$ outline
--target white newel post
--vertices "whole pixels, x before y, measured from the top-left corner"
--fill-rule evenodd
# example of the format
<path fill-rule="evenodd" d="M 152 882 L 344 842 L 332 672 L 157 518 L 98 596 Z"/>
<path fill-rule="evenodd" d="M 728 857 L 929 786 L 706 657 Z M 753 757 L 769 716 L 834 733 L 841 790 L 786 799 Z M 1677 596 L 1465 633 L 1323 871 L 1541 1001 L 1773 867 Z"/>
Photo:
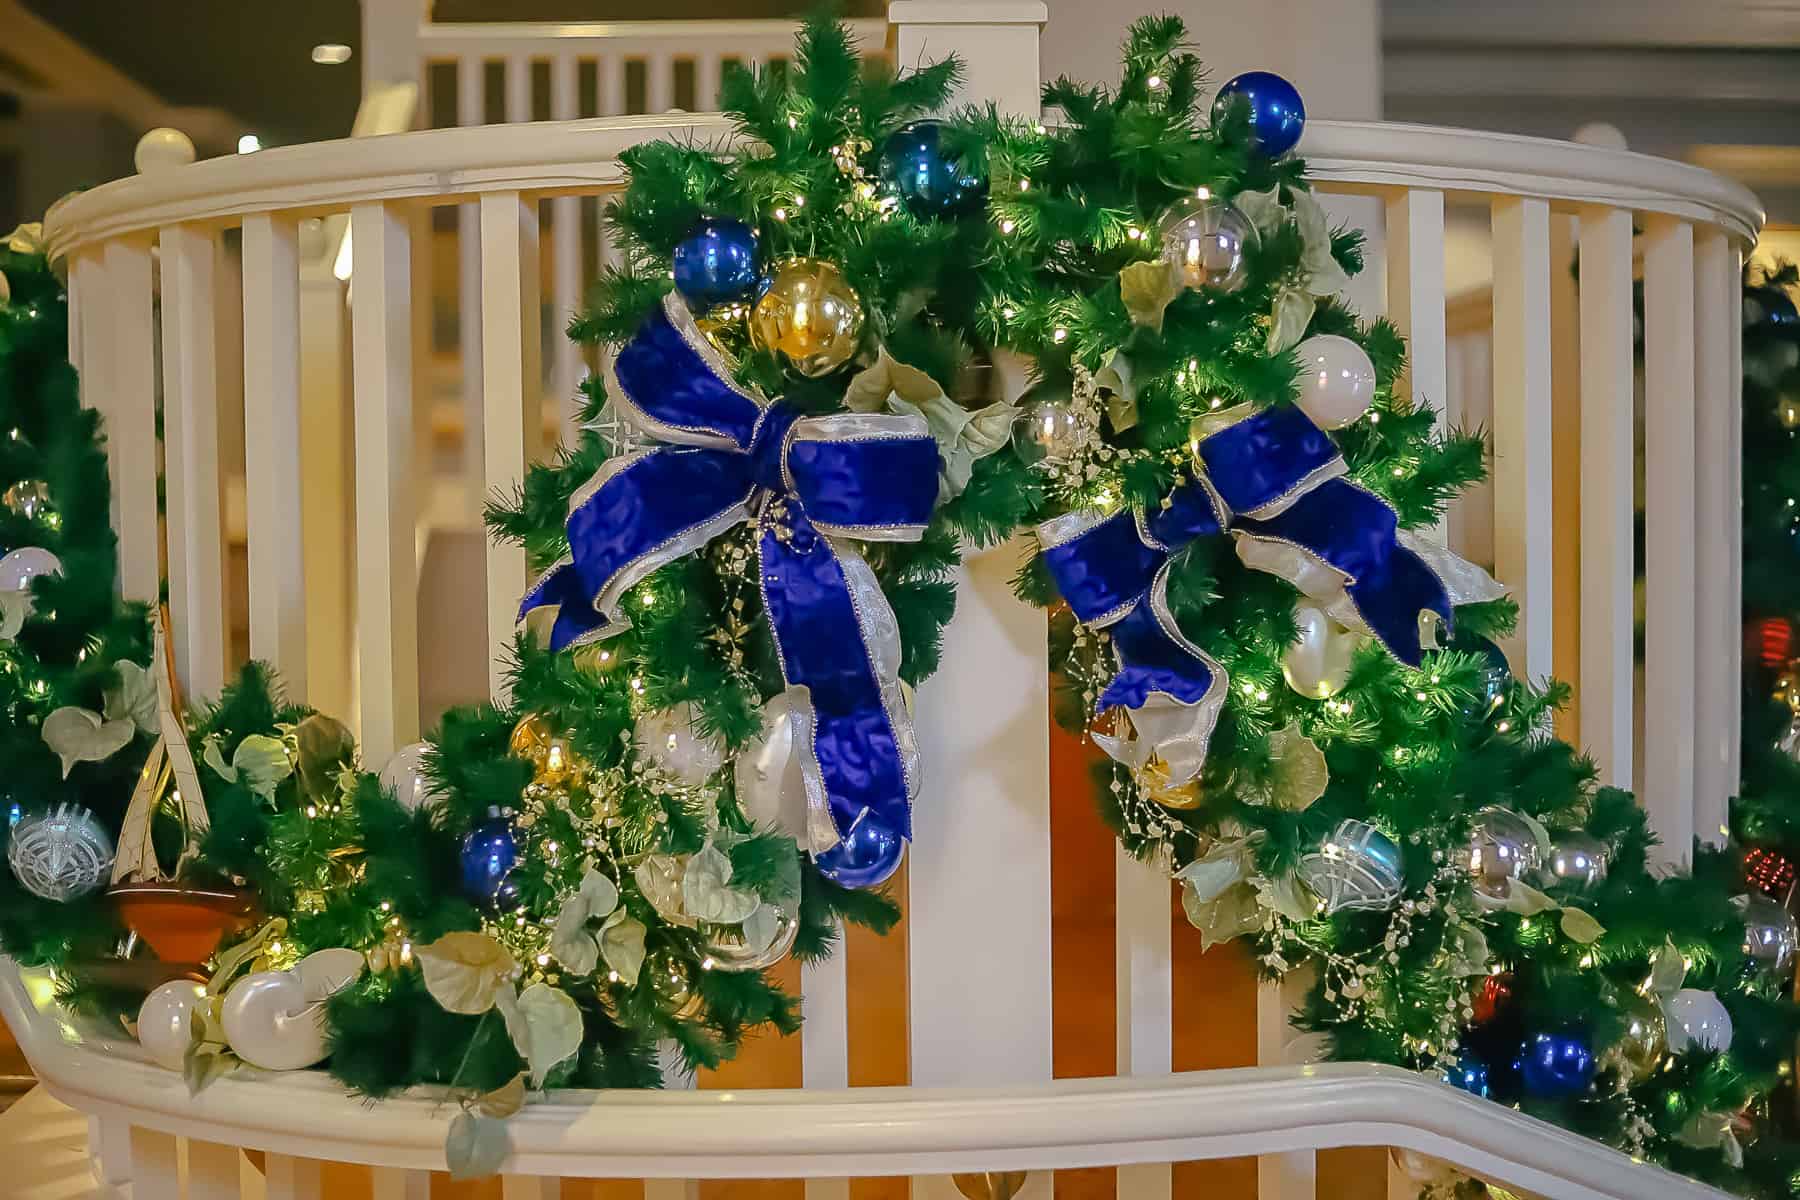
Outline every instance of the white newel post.
<path fill-rule="evenodd" d="M 1051 1078 L 1050 865 L 1047 617 L 1014 598 L 1010 584 L 1024 549 L 1017 540 L 969 557 L 958 581 L 956 619 L 946 632 L 942 669 L 920 689 L 916 718 L 925 779 L 915 812 L 915 837 L 909 870 L 911 1083 L 917 1086 L 1038 1082 Z M 1038 111 L 1038 35 L 1047 13 L 1042 2 L 944 3 L 909 0 L 889 6 L 902 71 L 955 54 L 966 69 L 961 100 L 992 100 L 1008 111 L 1035 116 Z M 915 1178 L 912 1194 L 920 1200 L 957 1197 L 948 1178 Z M 1049 1171 L 1035 1172 L 1023 1197 L 1049 1197 Z"/>

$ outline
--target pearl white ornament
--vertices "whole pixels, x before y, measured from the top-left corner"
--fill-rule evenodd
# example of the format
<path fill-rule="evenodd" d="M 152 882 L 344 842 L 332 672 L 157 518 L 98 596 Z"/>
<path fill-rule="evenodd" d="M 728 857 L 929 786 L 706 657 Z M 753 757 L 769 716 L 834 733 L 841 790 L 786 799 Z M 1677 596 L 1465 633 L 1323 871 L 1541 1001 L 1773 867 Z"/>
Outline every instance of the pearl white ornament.
<path fill-rule="evenodd" d="M 701 735 L 695 727 L 696 713 L 691 703 L 684 702 L 669 709 L 646 714 L 636 722 L 634 737 L 639 753 L 689 787 L 704 784 L 722 765 L 725 757 L 724 747 L 717 739 Z"/>
<path fill-rule="evenodd" d="M 1294 607 L 1294 617 L 1299 633 L 1283 656 L 1283 674 L 1289 686 L 1302 695 L 1317 699 L 1326 699 L 1340 692 L 1348 679 L 1354 654 L 1361 642 L 1361 636 L 1339 625 L 1315 605 L 1303 601 Z"/>
<path fill-rule="evenodd" d="M 1295 351 L 1304 368 L 1298 378 L 1297 406 L 1321 429 L 1332 430 L 1349 425 L 1364 414 L 1373 400 L 1376 387 L 1375 369 L 1366 352 L 1350 339 L 1336 335 L 1315 335 L 1300 342 Z"/>
<path fill-rule="evenodd" d="M 41 547 L 20 547 L 0 557 L 0 591 L 18 591 L 27 588 L 32 580 L 40 576 L 62 574 L 62 564 L 54 553 Z"/>
<path fill-rule="evenodd" d="M 135 149 L 134 164 L 139 174 L 146 174 L 193 163 L 197 155 L 193 141 L 182 131 L 168 127 L 157 127 L 140 137 Z"/>
<path fill-rule="evenodd" d="M 442 794 L 435 790 L 424 771 L 424 761 L 429 748 L 428 743 L 416 742 L 400 749 L 384 765 L 379 776 L 383 788 L 392 791 L 400 805 L 408 812 L 416 812 L 442 799 Z"/>
<path fill-rule="evenodd" d="M 792 832 L 806 828 L 806 789 L 796 737 L 802 723 L 796 708 L 800 698 L 787 691 L 772 697 L 763 707 L 761 731 L 755 740 L 738 754 L 734 762 L 735 795 L 743 814 L 757 827 L 771 826 Z"/>
<path fill-rule="evenodd" d="M 115 847 L 111 834 L 88 809 L 72 804 L 57 804 L 50 812 L 26 817 L 13 829 L 7 855 L 10 866 L 22 887 L 41 898 L 61 903 L 95 891 L 106 879 L 114 861 Z"/>
<path fill-rule="evenodd" d="M 168 1070 L 183 1071 L 185 1056 L 192 1040 L 191 1027 L 193 1009 L 206 997 L 204 984 L 189 980 L 176 980 L 161 985 L 148 995 L 140 1008 L 137 1020 L 138 1040 L 152 1061 Z"/>
<path fill-rule="evenodd" d="M 1730 1014 L 1714 992 L 1698 989 L 1682 989 L 1664 999 L 1663 1008 L 1666 1024 L 1666 1039 L 1669 1051 L 1675 1055 L 1691 1049 L 1704 1049 L 1722 1053 L 1729 1050 L 1733 1039 L 1733 1029 Z"/>
<path fill-rule="evenodd" d="M 221 1017 L 226 1038 L 233 1052 L 246 1063 L 269 1070 L 295 1070 L 315 1065 L 327 1056 L 322 1004 L 307 999 L 305 986 L 299 974 L 291 971 L 268 971 L 252 973 L 235 983 L 225 997 Z"/>

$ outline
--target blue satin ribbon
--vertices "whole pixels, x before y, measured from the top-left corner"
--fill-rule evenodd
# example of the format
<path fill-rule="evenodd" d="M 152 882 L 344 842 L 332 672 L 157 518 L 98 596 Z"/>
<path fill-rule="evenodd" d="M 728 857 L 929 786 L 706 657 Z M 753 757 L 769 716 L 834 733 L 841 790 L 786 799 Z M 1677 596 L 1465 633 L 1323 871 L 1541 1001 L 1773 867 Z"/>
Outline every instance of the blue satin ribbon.
<path fill-rule="evenodd" d="M 1449 589 L 1426 562 L 1399 541 L 1396 514 L 1380 497 L 1343 478 L 1344 462 L 1329 435 L 1293 406 L 1276 406 L 1253 414 L 1207 436 L 1197 446 L 1197 463 L 1155 510 L 1072 513 L 1039 527 L 1047 570 L 1077 619 L 1089 626 L 1110 628 L 1119 670 L 1100 697 L 1101 708 L 1141 709 L 1158 693 L 1186 706 L 1216 705 L 1227 682 L 1224 669 L 1177 629 L 1166 604 L 1166 576 L 1173 556 L 1197 539 L 1232 532 L 1263 543 L 1279 543 L 1300 552 L 1308 575 L 1339 581 L 1353 619 L 1369 630 L 1396 659 L 1417 668 L 1426 649 L 1422 615 L 1434 612 L 1448 631 L 1453 615 Z"/>
<path fill-rule="evenodd" d="M 639 427 L 664 443 L 610 461 L 572 498 L 567 526 L 570 554 L 526 593 L 519 613 L 556 606 L 550 646 L 557 650 L 611 636 L 629 627 L 620 607 L 625 591 L 648 574 L 746 520 L 757 524 L 761 590 L 787 685 L 807 687 L 814 709 L 812 754 L 840 837 L 867 811 L 910 838 L 909 720 L 898 700 L 897 681 L 879 671 L 870 631 L 893 628 L 894 620 L 878 587 L 856 586 L 852 577 L 869 578 L 866 566 L 832 535 L 862 540 L 915 540 L 923 534 L 937 497 L 938 450 L 922 418 L 852 413 L 810 418 L 782 400 L 771 402 L 733 382 L 725 363 L 699 333 L 681 300 L 672 293 L 618 352 L 608 374 L 609 394 Z"/>

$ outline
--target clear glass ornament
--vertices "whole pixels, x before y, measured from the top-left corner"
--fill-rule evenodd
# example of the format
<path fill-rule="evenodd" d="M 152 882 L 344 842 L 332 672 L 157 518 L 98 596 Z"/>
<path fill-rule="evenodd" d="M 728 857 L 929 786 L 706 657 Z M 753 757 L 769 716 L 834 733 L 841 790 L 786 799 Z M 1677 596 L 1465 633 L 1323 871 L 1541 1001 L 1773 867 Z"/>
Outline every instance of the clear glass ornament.
<path fill-rule="evenodd" d="M 1299 880 L 1320 899 L 1327 914 L 1343 910 L 1381 910 L 1390 908 L 1400 899 L 1404 878 L 1404 860 L 1399 846 L 1377 828 L 1353 818 L 1340 822 L 1317 850 L 1302 857 L 1296 867 Z"/>
<path fill-rule="evenodd" d="M 1573 832 L 1554 835 L 1551 851 L 1543 866 L 1541 877 L 1546 886 L 1563 885 L 1573 886 L 1582 891 L 1591 891 L 1606 879 L 1609 862 L 1609 849 L 1603 841 L 1585 833 Z"/>
<path fill-rule="evenodd" d="M 684 702 L 669 709 L 648 713 L 637 720 L 633 739 L 642 756 L 686 785 L 695 787 L 701 785 L 723 765 L 726 751 L 718 739 L 700 734 L 695 725 L 696 711 L 690 703 Z"/>
<path fill-rule="evenodd" d="M 1029 465 L 1067 462 L 1074 454 L 1081 444 L 1082 428 L 1080 420 L 1066 400 L 1039 400 L 1025 408 L 1015 420 L 1012 437 L 1013 446 L 1020 459 Z"/>
<path fill-rule="evenodd" d="M 1792 975 L 1796 949 L 1800 949 L 1800 931 L 1794 918 L 1782 904 L 1759 894 L 1745 894 L 1732 899 L 1743 924 L 1742 950 L 1749 964 L 1774 979 Z"/>
<path fill-rule="evenodd" d="M 90 811 L 75 804 L 59 804 L 46 813 L 24 817 L 13 830 L 7 856 L 14 875 L 25 889 L 44 899 L 62 903 L 94 891 L 104 883 L 113 864 L 115 849 L 113 837 Z"/>
<path fill-rule="evenodd" d="M 1161 220 L 1162 257 L 1174 267 L 1183 285 L 1191 289 L 1209 289 L 1229 294 L 1242 288 L 1248 279 L 1247 251 L 1259 240 L 1254 224 L 1233 205 L 1225 200 L 1195 197 L 1172 207 Z"/>

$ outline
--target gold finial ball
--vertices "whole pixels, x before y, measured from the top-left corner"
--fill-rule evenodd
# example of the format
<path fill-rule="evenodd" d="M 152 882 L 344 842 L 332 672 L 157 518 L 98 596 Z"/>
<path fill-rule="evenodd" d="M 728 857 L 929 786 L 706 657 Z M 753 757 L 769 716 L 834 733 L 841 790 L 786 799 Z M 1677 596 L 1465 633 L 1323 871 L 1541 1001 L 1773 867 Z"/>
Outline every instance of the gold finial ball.
<path fill-rule="evenodd" d="M 811 378 L 826 375 L 848 361 L 858 348 L 865 317 L 862 301 L 834 264 L 820 259 L 796 258 L 780 264 L 766 292 L 757 300 L 749 321 L 752 340 L 757 347 L 781 352 L 798 372 Z"/>
<path fill-rule="evenodd" d="M 147 174 L 193 163 L 196 159 L 196 149 L 191 139 L 182 131 L 168 127 L 157 127 L 140 137 L 134 152 L 134 164 L 139 174 Z"/>
<path fill-rule="evenodd" d="M 568 739 L 557 731 L 545 714 L 532 712 L 518 722 L 511 734 L 510 749 L 512 754 L 531 763 L 535 769 L 535 782 L 554 785 L 565 781 L 581 767 L 581 762 L 571 749 Z"/>

